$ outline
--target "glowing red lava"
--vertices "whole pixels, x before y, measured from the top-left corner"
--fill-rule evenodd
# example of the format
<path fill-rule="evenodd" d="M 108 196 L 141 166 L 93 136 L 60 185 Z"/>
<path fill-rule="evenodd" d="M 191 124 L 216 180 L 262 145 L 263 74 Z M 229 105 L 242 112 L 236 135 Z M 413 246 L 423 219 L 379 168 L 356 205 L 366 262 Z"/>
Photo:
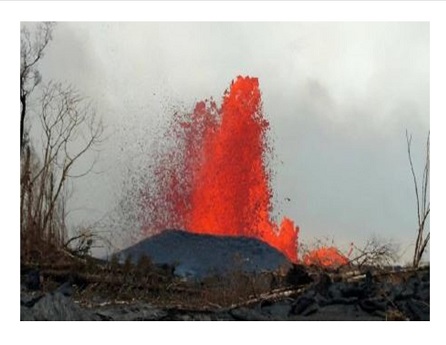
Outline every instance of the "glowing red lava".
<path fill-rule="evenodd" d="M 298 262 L 298 254 L 297 250 L 299 229 L 291 219 L 284 217 L 280 225 L 274 223 L 271 217 L 272 209 L 271 171 L 268 167 L 268 154 L 272 154 L 272 147 L 267 143 L 269 124 L 263 115 L 258 78 L 238 76 L 224 95 L 221 107 L 211 100 L 198 102 L 192 113 L 180 112 L 175 113 L 164 135 L 151 152 L 154 160 L 150 180 L 141 193 L 143 231 L 144 235 L 152 235 L 169 228 L 184 229 L 191 232 L 209 234 L 253 237 L 263 240 L 282 252 L 293 262 Z M 334 267 L 348 263 L 348 259 L 333 247 L 325 247 L 314 250 L 303 257 L 304 264 Z"/>
<path fill-rule="evenodd" d="M 198 233 L 254 237 L 262 240 L 281 251 L 293 262 L 297 262 L 297 240 L 299 229 L 290 219 L 284 218 L 279 226 L 271 220 L 272 203 L 271 176 L 267 166 L 267 155 L 271 150 L 267 143 L 268 122 L 263 116 L 258 78 L 238 76 L 225 93 L 220 109 L 213 100 L 198 102 L 191 114 L 176 113 L 164 139 L 170 142 L 170 147 L 157 152 L 154 174 L 155 193 L 143 193 L 142 199 L 148 211 L 153 213 L 142 229 L 147 235 L 168 228 L 179 228 Z"/>
<path fill-rule="evenodd" d="M 297 261 L 297 240 L 298 228 L 286 217 L 282 222 L 280 228 L 270 220 L 272 192 L 269 182 L 270 178 L 265 163 L 265 152 L 267 148 L 265 138 L 269 124 L 262 115 L 261 100 L 258 78 L 239 78 L 231 86 L 229 92 L 225 94 L 220 111 L 220 121 L 204 134 L 202 152 L 195 152 L 194 156 L 203 154 L 202 163 L 198 171 L 192 192 L 191 205 L 191 212 L 184 215 L 186 228 L 194 232 L 256 237 L 261 239 L 284 253 L 293 261 Z"/>

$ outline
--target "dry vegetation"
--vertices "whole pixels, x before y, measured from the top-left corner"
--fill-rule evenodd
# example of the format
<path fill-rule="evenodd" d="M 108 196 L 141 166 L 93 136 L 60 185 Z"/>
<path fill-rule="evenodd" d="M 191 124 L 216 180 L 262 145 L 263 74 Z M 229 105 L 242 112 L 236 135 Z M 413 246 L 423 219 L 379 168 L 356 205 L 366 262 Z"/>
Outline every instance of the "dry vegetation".
<path fill-rule="evenodd" d="M 60 256 L 70 255 L 73 243 L 77 243 L 74 253 L 87 253 L 92 244 L 92 236 L 85 234 L 70 239 L 66 222 L 67 216 L 67 202 L 70 195 L 70 180 L 81 177 L 91 171 L 95 162 L 85 171 L 73 175 L 73 169 L 86 153 L 94 151 L 100 143 L 103 135 L 103 125 L 89 102 L 70 86 L 60 83 L 50 82 L 40 86 L 42 79 L 37 67 L 51 39 L 54 25 L 50 23 L 42 23 L 32 33 L 24 26 L 21 32 L 21 60 L 20 83 L 21 118 L 21 194 L 20 198 L 21 230 L 21 262 L 38 262 L 42 263 L 53 262 Z M 29 133 L 32 127 L 40 136 L 40 140 L 31 141 Z M 39 96 L 34 95 L 38 86 Z M 32 112 L 30 108 L 31 99 L 33 106 Z"/>

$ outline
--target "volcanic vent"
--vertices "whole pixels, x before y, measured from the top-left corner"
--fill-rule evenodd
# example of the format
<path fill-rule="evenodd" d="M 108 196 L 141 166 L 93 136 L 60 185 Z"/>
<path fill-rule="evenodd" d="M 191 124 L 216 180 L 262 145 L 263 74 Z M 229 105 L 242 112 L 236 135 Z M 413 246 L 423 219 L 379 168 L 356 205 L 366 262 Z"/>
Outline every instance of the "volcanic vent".
<path fill-rule="evenodd" d="M 284 218 L 279 225 L 273 222 L 271 215 L 272 207 L 271 171 L 268 165 L 268 158 L 272 152 L 272 147 L 268 143 L 269 124 L 263 114 L 258 78 L 238 76 L 232 83 L 229 89 L 225 91 L 220 108 L 214 100 L 199 101 L 191 113 L 175 113 L 163 138 L 162 142 L 158 142 L 153 153 L 154 165 L 150 185 L 141 192 L 143 228 L 144 235 L 154 235 L 165 229 L 180 228 L 195 233 L 219 235 L 252 237 L 262 240 L 283 253 L 293 262 L 297 262 L 297 240 L 299 229 L 291 219 Z"/>

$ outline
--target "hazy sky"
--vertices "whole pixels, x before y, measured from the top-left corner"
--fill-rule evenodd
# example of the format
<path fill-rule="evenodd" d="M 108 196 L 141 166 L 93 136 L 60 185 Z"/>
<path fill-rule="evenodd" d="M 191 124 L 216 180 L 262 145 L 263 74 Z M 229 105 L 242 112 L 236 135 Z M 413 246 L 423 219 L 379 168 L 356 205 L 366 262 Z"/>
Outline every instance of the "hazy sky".
<path fill-rule="evenodd" d="M 118 199 L 126 168 L 147 151 L 163 120 L 177 109 L 191 109 L 196 101 L 211 97 L 219 101 L 224 91 L 238 74 L 258 77 L 262 93 L 264 112 L 270 123 L 278 159 L 275 187 L 278 204 L 276 212 L 294 219 L 301 229 L 301 239 L 306 242 L 328 237 L 343 247 L 352 241 L 359 244 L 374 234 L 401 243 L 404 250 L 416 238 L 416 204 L 406 149 L 405 129 L 412 133 L 415 166 L 420 175 L 423 167 L 425 141 L 429 128 L 429 24 L 424 22 L 376 23 L 271 23 L 61 23 L 55 27 L 54 37 L 40 66 L 44 81 L 59 80 L 70 83 L 95 102 L 97 111 L 104 119 L 110 138 L 103 148 L 97 170 L 104 171 L 76 182 L 76 192 L 72 200 L 75 211 L 71 215 L 73 222 L 96 220 L 113 208 Z"/>

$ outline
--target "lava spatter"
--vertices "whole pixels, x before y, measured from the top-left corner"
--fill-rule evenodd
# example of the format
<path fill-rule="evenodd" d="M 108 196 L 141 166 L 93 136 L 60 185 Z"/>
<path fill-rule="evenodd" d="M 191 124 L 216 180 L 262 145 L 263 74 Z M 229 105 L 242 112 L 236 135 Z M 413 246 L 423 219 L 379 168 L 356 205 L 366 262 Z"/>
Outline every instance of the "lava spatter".
<path fill-rule="evenodd" d="M 297 245 L 299 229 L 291 219 L 285 218 L 281 221 L 280 226 L 271 220 L 272 204 L 271 176 L 267 160 L 272 150 L 267 141 L 269 124 L 263 115 L 259 82 L 257 78 L 239 76 L 232 83 L 230 87 L 225 93 L 220 108 L 214 100 L 199 101 L 191 113 L 175 113 L 162 140 L 154 151 L 154 167 L 151 171 L 152 176 L 149 186 L 141 192 L 141 202 L 144 215 L 143 233 L 150 235 L 168 228 L 181 228 L 191 232 L 224 235 L 243 236 L 259 238 L 281 251 L 292 261 L 297 262 Z"/>

